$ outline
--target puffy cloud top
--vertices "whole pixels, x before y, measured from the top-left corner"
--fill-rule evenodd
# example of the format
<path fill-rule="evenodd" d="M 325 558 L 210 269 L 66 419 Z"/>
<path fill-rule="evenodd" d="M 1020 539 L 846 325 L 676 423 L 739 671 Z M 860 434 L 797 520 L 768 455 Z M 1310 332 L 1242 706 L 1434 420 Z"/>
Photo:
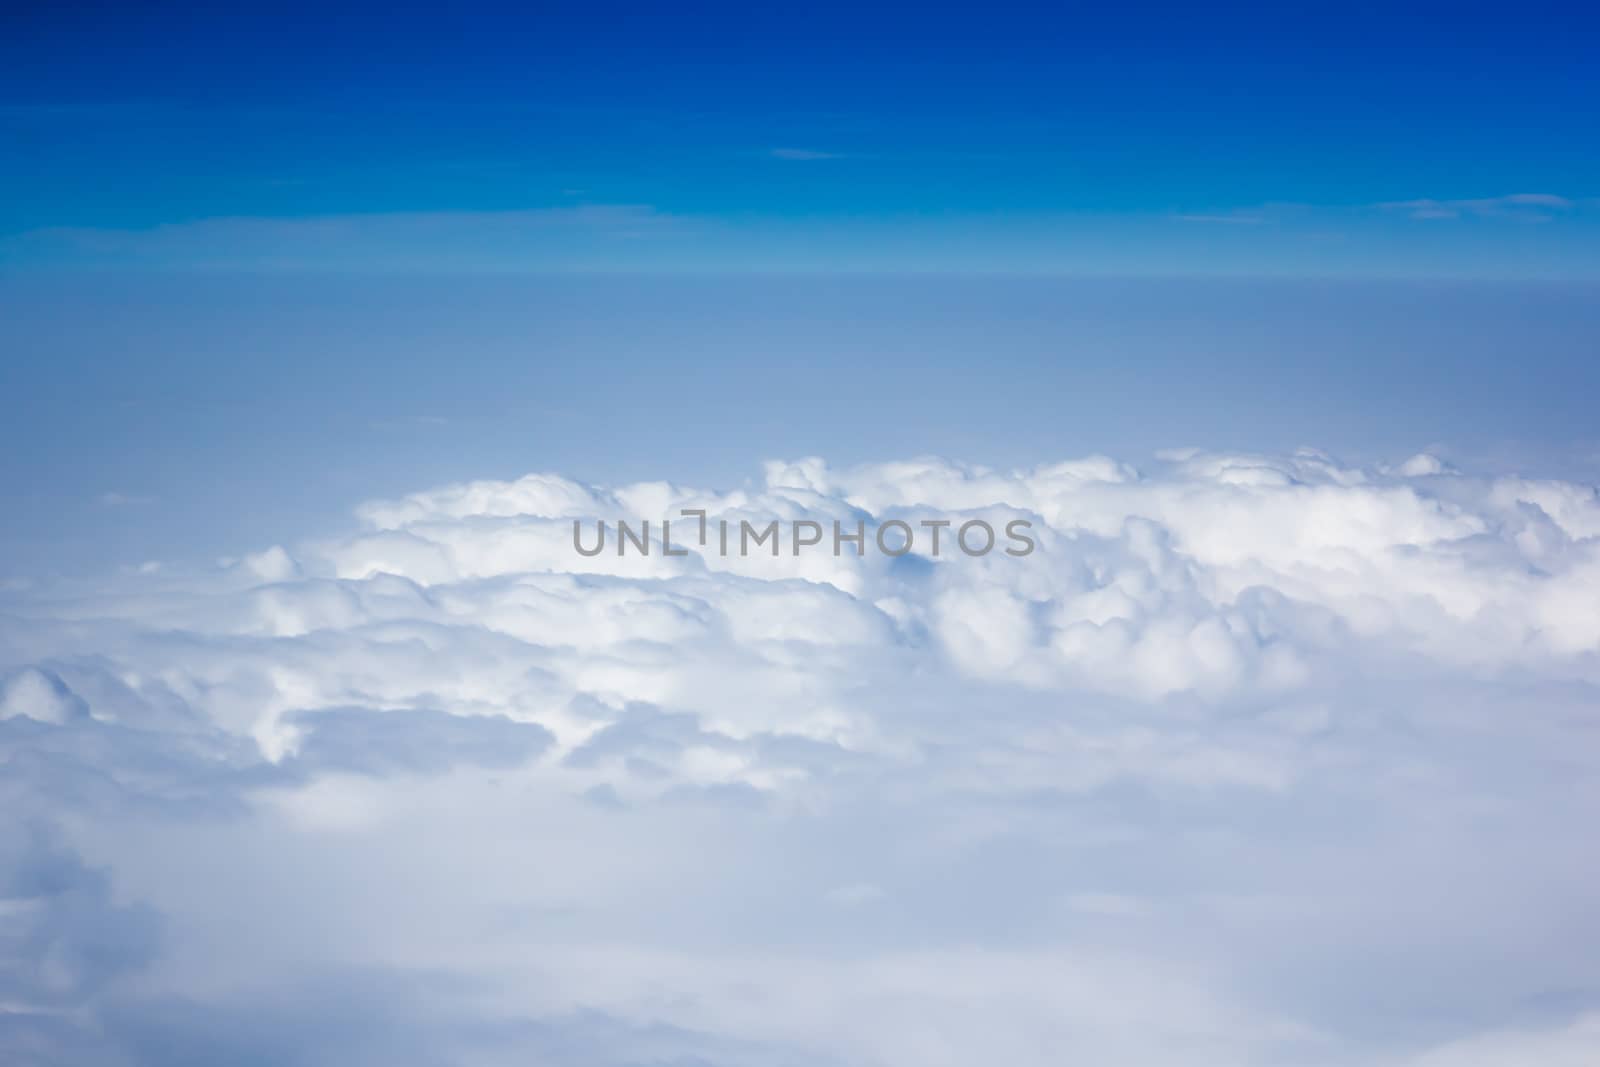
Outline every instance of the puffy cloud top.
<path fill-rule="evenodd" d="M 361 506 L 355 535 L 272 547 L 204 569 L 167 565 L 105 582 L 12 589 L 0 607 L 0 798 L 47 837 L 29 845 L 93 891 L 0 899 L 0 976 L 26 1027 L 0 1021 L 0 1048 L 53 1049 L 79 1063 L 155 1063 L 238 1052 L 200 1019 L 246 1017 L 256 1003 L 306 1040 L 258 1036 L 280 1063 L 643 1062 L 904 1064 L 1057 1063 L 1066 1048 L 1100 1062 L 1396 1065 L 1560 1062 L 1593 1033 L 1600 983 L 1587 828 L 1597 808 L 1594 687 L 1600 683 L 1600 499 L 1592 486 L 1459 472 L 1427 454 L 1364 470 L 1312 451 L 1271 457 L 1182 450 L 1139 465 L 1098 457 L 1005 472 L 929 458 L 840 469 L 815 458 L 767 463 L 760 488 L 725 491 L 658 482 L 592 488 L 551 473 L 440 488 Z M 917 528 L 910 555 L 813 549 L 722 555 L 683 508 L 717 521 Z M 1030 555 L 931 553 L 920 520 L 1029 522 L 1038 547 Z M 576 552 L 572 523 L 650 520 L 651 553 Z M 307 989 L 330 973 L 349 985 L 357 1026 L 342 1031 Z M 52 952 L 71 957 L 71 980 L 51 978 Z M 662 519 L 685 556 L 662 553 Z"/>

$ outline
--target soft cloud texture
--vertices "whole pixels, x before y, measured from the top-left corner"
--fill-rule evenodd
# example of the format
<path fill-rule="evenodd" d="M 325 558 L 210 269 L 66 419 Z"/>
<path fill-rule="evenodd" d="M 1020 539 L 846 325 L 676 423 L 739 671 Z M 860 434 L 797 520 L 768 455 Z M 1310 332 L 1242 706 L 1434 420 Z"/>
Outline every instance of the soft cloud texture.
<path fill-rule="evenodd" d="M 836 470 L 818 458 L 767 464 L 761 484 L 724 492 L 659 483 L 593 488 L 552 474 L 456 485 L 363 505 L 355 534 L 270 548 L 201 569 L 166 563 L 112 581 L 17 588 L 0 605 L 0 792 L 13 828 L 0 843 L 0 1049 L 18 1063 L 1032 1065 L 1085 1063 L 1435 1067 L 1589 1062 L 1600 1000 L 1591 826 L 1599 811 L 1600 495 L 1584 484 L 1472 475 L 1425 454 L 1367 470 L 1310 451 L 1279 457 L 1179 451 L 1139 465 L 1098 457 L 1005 472 L 924 459 Z M 1040 545 L 1032 556 L 578 556 L 572 519 L 673 517 L 683 507 L 734 520 L 1031 519 Z"/>
<path fill-rule="evenodd" d="M 1510 219 L 1529 222 L 1548 222 L 1561 213 L 1570 212 L 1576 205 L 1570 198 L 1548 193 L 1516 193 L 1493 197 L 1444 200 L 1429 198 L 1384 203 L 1378 206 L 1387 210 L 1402 211 L 1417 220 L 1453 220 L 1465 217 Z"/>

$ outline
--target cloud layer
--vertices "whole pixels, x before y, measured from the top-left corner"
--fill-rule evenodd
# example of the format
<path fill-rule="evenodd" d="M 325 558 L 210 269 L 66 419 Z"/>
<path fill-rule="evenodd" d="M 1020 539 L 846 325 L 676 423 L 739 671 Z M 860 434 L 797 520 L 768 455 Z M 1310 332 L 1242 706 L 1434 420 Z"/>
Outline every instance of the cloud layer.
<path fill-rule="evenodd" d="M 111 581 L 10 589 L 0 607 L 0 797 L 14 816 L 0 845 L 0 1058 L 22 1063 L 1043 1065 L 1063 1062 L 1432 1066 L 1584 1062 L 1600 1019 L 1600 921 L 1591 905 L 1600 664 L 1600 497 L 1591 486 L 1460 472 L 1425 454 L 1385 468 L 1355 469 L 1310 450 L 1282 458 L 1181 451 L 1138 466 L 1100 457 L 1003 472 L 926 459 L 838 470 L 817 459 L 768 463 L 760 485 L 719 492 L 661 482 L 597 488 L 549 474 L 444 487 L 359 508 L 360 529 L 190 569 L 163 562 Z M 570 542 L 573 519 L 674 517 L 684 507 L 737 521 L 1031 520 L 1040 546 L 1031 556 L 579 556 Z"/>

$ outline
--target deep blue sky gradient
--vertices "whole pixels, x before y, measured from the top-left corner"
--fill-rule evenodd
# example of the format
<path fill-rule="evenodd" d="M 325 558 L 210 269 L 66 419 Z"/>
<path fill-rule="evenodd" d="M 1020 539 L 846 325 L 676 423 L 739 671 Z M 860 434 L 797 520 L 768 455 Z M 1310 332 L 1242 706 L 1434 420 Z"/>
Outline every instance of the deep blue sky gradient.
<path fill-rule="evenodd" d="M 840 463 L 931 453 L 1017 465 L 1103 450 L 1131 460 L 1160 447 L 1328 448 L 1354 459 L 1400 459 L 1423 447 L 1512 468 L 1593 476 L 1600 345 L 1600 34 L 1588 5 L 1087 6 L 860 9 L 848 5 L 400 7 L 8 5 L 0 25 L 0 492 L 0 576 L 254 548 L 337 522 L 357 500 L 449 480 L 550 470 L 599 481 L 660 477 L 729 483 L 757 474 L 761 459 L 819 452 Z"/>
<path fill-rule="evenodd" d="M 0 40 L 0 265 L 535 269 L 1017 270 L 1078 273 L 1599 277 L 1600 78 L 1594 74 L 1597 17 L 1589 6 L 1185 5 L 858 9 L 851 6 L 545 5 L 328 12 L 302 6 L 11 9 Z M 221 217 L 260 219 L 580 210 L 525 234 L 512 224 L 477 233 L 452 214 L 422 232 L 369 234 L 338 249 L 318 241 L 168 231 L 156 241 L 53 232 L 59 227 L 143 231 Z M 1517 194 L 1565 199 L 1558 209 L 1495 205 Z M 1412 200 L 1476 202 L 1415 219 Z"/>

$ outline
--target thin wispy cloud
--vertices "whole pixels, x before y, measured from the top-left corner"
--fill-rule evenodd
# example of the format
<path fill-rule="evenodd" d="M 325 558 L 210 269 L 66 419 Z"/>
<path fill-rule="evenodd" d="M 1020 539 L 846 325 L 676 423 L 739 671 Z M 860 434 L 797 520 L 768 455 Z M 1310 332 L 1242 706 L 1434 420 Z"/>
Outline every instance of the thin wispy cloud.
<path fill-rule="evenodd" d="M 818 161 L 844 158 L 842 154 L 828 151 L 791 147 L 778 147 L 770 150 L 768 154 L 772 158 L 790 161 Z"/>
<path fill-rule="evenodd" d="M 374 429 L 391 430 L 436 429 L 449 426 L 451 421 L 448 417 L 432 414 L 398 414 L 393 416 L 371 420 L 370 424 Z"/>
<path fill-rule="evenodd" d="M 304 216 L 218 216 L 139 227 L 59 226 L 35 228 L 0 240 L 0 260 L 7 256 L 68 262 L 89 261 L 115 265 L 157 264 L 229 268 L 238 266 L 300 268 L 367 266 L 381 269 L 474 266 L 535 262 L 544 254 L 583 255 L 586 248 L 639 239 L 682 227 L 683 219 L 645 204 L 581 204 L 505 211 L 439 211 L 350 213 Z"/>
<path fill-rule="evenodd" d="M 1212 213 L 1181 213 L 1174 217 L 1180 221 L 1205 224 L 1236 225 L 1254 226 L 1263 224 L 1269 221 L 1265 214 L 1255 211 L 1240 211 L 1236 212 Z"/>
<path fill-rule="evenodd" d="M 1447 199 L 1422 198 L 1378 203 L 1376 207 L 1388 211 L 1402 212 L 1417 220 L 1453 220 L 1465 218 L 1492 218 L 1536 222 L 1549 221 L 1560 214 L 1571 211 L 1576 205 L 1573 200 L 1559 195 L 1544 193 L 1517 193 L 1487 198 Z"/>
<path fill-rule="evenodd" d="M 1351 205 L 1278 201 L 1250 206 L 1175 213 L 1173 219 L 1188 223 L 1246 226 L 1285 221 L 1294 217 L 1313 218 L 1356 217 L 1376 211 L 1382 214 L 1403 215 L 1416 220 L 1500 219 L 1516 221 L 1544 222 L 1579 210 L 1589 202 L 1551 193 L 1516 193 L 1491 197 L 1450 199 L 1425 197 Z"/>
<path fill-rule="evenodd" d="M 113 490 L 101 494 L 97 499 L 101 506 L 109 508 L 115 508 L 147 504 L 154 501 L 154 497 L 148 495 L 136 494 Z"/>

